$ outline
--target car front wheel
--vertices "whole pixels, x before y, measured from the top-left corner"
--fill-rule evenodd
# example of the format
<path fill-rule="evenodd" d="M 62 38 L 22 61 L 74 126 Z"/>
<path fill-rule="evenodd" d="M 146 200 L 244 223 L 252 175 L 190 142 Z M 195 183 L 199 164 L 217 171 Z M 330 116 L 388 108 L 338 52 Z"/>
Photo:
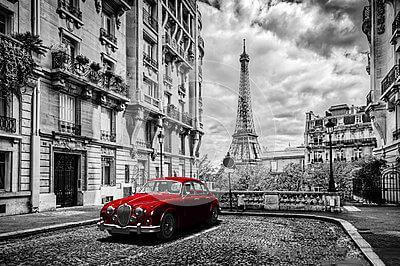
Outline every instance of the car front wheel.
<path fill-rule="evenodd" d="M 207 222 L 207 224 L 211 225 L 215 225 L 218 221 L 218 209 L 215 205 L 211 210 L 210 217 Z"/>
<path fill-rule="evenodd" d="M 171 213 L 166 213 L 163 217 L 160 224 L 160 231 L 157 236 L 158 236 L 159 239 L 166 240 L 171 239 L 174 234 L 176 230 L 176 221 L 174 217 Z"/>

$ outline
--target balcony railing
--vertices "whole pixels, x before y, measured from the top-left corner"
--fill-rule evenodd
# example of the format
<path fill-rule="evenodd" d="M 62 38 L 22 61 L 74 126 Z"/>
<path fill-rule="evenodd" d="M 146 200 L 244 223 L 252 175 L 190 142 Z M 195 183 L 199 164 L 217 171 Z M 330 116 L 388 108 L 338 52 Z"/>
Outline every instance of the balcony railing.
<path fill-rule="evenodd" d="M 182 113 L 177 110 L 177 107 L 171 104 L 167 106 L 164 111 L 168 117 L 181 122 L 187 125 L 192 126 L 193 122 L 193 120 L 187 112 Z"/>
<path fill-rule="evenodd" d="M 332 141 L 332 145 L 350 145 L 363 143 L 362 144 L 368 143 L 372 143 L 376 142 L 376 139 L 374 138 L 357 138 L 359 139 L 354 139 L 338 140 L 334 140 Z M 328 147 L 329 145 L 329 141 L 325 141 L 325 143 Z"/>
<path fill-rule="evenodd" d="M 114 52 L 117 47 L 117 39 L 114 34 L 107 32 L 107 30 L 103 28 L 100 28 L 100 39 L 103 45 L 105 44 L 109 45 L 112 49 Z"/>
<path fill-rule="evenodd" d="M 393 140 L 397 140 L 400 139 L 400 128 L 399 128 L 393 131 Z"/>
<path fill-rule="evenodd" d="M 71 58 L 68 54 L 63 51 L 56 51 L 52 53 L 52 69 L 56 71 L 62 70 L 74 75 L 79 78 L 83 78 L 89 83 L 95 86 L 97 86 L 106 91 L 112 91 L 121 95 L 126 96 L 127 92 L 127 86 L 123 78 L 117 75 L 111 71 L 101 71 L 100 68 L 101 68 L 99 64 L 94 62 L 85 64 L 75 59 Z M 97 67 L 93 66 L 96 65 Z"/>
<path fill-rule="evenodd" d="M 72 5 L 70 0 L 58 0 L 58 8 L 61 9 L 62 9 L 68 12 L 75 17 L 80 20 L 82 20 L 82 13 L 79 8 L 79 6 L 73 5 Z"/>
<path fill-rule="evenodd" d="M 392 34 L 396 34 L 394 33 L 398 30 L 400 30 L 400 13 L 399 11 L 395 18 L 392 24 Z"/>
<path fill-rule="evenodd" d="M 59 121 L 59 131 L 63 133 L 66 133 L 76 135 L 80 135 L 81 133 L 81 125 L 66 121 L 60 120 Z"/>
<path fill-rule="evenodd" d="M 158 69 L 158 62 L 151 57 L 151 56 L 146 53 L 143 53 L 143 60 L 148 64 L 153 67 L 153 68 Z"/>
<path fill-rule="evenodd" d="M 186 62 L 187 65 L 192 66 L 193 64 L 192 55 L 189 53 L 185 53 L 184 49 L 179 45 L 177 44 L 176 40 L 169 35 L 170 34 L 166 34 L 164 35 L 163 36 L 163 45 L 167 45 L 173 54 L 178 56 L 179 59 L 180 57 L 180 61 L 182 61 Z"/>
<path fill-rule="evenodd" d="M 151 142 L 149 141 L 141 140 L 137 140 L 136 142 L 137 146 L 143 148 L 147 148 L 147 149 L 151 148 Z"/>
<path fill-rule="evenodd" d="M 143 21 L 156 31 L 158 30 L 158 21 L 154 18 L 153 17 L 146 9 L 143 9 Z"/>
<path fill-rule="evenodd" d="M 15 133 L 16 131 L 16 119 L 14 118 L 2 116 L 0 116 L 0 130 L 3 131 L 11 133 Z"/>
<path fill-rule="evenodd" d="M 381 86 L 381 94 L 383 95 L 391 86 L 395 84 L 399 76 L 399 65 L 395 65 L 389 72 L 382 81 Z"/>
<path fill-rule="evenodd" d="M 371 91 L 367 94 L 366 98 L 367 104 L 367 106 L 372 103 L 372 91 Z"/>
<path fill-rule="evenodd" d="M 116 141 L 116 136 L 114 132 L 111 132 L 107 130 L 101 130 L 101 134 L 100 139 L 105 141 L 114 142 Z"/>

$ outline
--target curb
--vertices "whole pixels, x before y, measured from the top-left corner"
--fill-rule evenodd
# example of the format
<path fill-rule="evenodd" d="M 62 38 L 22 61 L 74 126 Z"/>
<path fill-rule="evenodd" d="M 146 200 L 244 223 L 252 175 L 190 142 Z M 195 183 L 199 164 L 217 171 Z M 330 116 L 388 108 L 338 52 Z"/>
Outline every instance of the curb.
<path fill-rule="evenodd" d="M 17 231 L 5 233 L 0 234 L 0 241 L 19 237 L 23 237 L 37 234 L 46 232 L 59 230 L 69 228 L 81 226 L 94 224 L 98 222 L 99 218 L 94 218 L 96 219 L 84 220 L 86 221 L 72 222 L 66 223 L 53 225 L 42 227 Z"/>
<path fill-rule="evenodd" d="M 349 222 L 343 219 L 324 216 L 307 214 L 285 213 L 276 213 L 266 212 L 262 213 L 254 212 L 240 212 L 240 213 L 228 211 L 222 211 L 221 214 L 224 215 L 235 215 L 258 216 L 283 217 L 290 218 L 304 218 L 321 220 L 334 223 L 340 225 L 353 241 L 360 250 L 364 256 L 371 265 L 384 266 L 385 264 L 373 250 L 371 246 L 358 232 L 357 228 Z"/>

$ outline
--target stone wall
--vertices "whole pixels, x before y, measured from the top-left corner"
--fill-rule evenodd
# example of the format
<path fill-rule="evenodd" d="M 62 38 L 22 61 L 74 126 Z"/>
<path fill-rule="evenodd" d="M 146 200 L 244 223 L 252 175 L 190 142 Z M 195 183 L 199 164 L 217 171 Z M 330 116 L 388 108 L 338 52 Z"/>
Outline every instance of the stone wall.
<path fill-rule="evenodd" d="M 341 211 L 340 202 L 340 196 L 336 193 L 320 192 L 274 191 L 232 191 L 232 208 L 237 209 L 242 209 L 285 211 Z M 230 197 L 229 192 L 225 191 L 212 192 L 219 198 L 221 208 L 225 209 L 230 207 Z"/>

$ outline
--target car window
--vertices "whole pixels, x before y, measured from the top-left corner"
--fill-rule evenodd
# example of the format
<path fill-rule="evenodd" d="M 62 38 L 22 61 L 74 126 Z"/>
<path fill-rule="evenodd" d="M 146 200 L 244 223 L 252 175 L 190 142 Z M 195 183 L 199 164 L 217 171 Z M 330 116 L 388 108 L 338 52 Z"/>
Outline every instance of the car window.
<path fill-rule="evenodd" d="M 184 182 L 183 189 L 183 195 L 187 195 L 192 193 L 193 191 L 192 186 L 190 182 L 186 182 L 185 184 Z"/>
<path fill-rule="evenodd" d="M 202 186 L 201 187 L 201 183 L 195 182 L 193 182 L 195 193 L 196 194 L 204 194 L 204 190 Z"/>
<path fill-rule="evenodd" d="M 206 195 L 207 193 L 208 195 L 209 191 L 207 187 L 204 183 L 200 183 L 200 185 L 201 185 L 203 190 Z"/>

